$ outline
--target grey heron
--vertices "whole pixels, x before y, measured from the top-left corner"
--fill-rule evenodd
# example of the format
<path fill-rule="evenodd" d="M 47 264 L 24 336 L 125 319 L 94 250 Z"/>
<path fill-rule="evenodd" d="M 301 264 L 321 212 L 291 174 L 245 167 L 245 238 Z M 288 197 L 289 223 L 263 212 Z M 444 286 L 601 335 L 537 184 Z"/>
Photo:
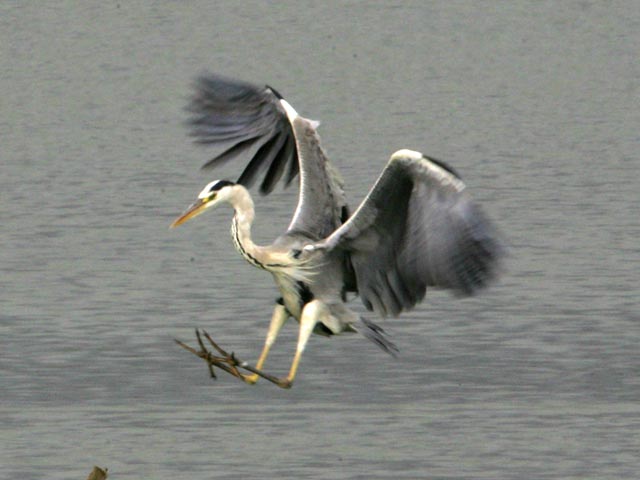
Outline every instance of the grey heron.
<path fill-rule="evenodd" d="M 231 234 L 236 250 L 251 264 L 272 274 L 280 293 L 274 307 L 264 346 L 254 367 L 221 349 L 207 334 L 208 340 L 218 353 L 214 355 L 205 348 L 198 331 L 199 351 L 177 342 L 208 362 L 213 376 L 213 366 L 217 366 L 250 384 L 262 377 L 284 388 L 292 387 L 303 351 L 312 333 L 329 336 L 347 332 L 359 332 L 392 355 L 397 349 L 382 329 L 347 306 L 347 293 L 358 295 L 367 309 L 382 317 L 399 315 L 422 301 L 429 286 L 448 289 L 460 295 L 472 295 L 496 278 L 504 249 L 496 229 L 470 197 L 460 176 L 446 163 L 406 148 L 393 153 L 372 189 L 353 213 L 348 209 L 341 177 L 324 153 L 317 131 L 318 123 L 301 116 L 276 90 L 208 73 L 197 80 L 189 108 L 191 133 L 198 143 L 215 145 L 222 151 L 202 167 L 209 168 L 231 161 L 246 163 L 237 181 L 216 180 L 206 185 L 192 205 L 171 224 L 175 227 L 225 202 L 235 210 L 231 223 Z M 287 230 L 269 246 L 256 245 L 252 240 L 251 229 L 255 217 L 254 204 L 248 188 L 260 178 L 260 194 L 269 194 L 282 179 L 286 186 L 299 176 L 299 193 L 297 207 Z M 263 369 L 269 351 L 284 324 L 291 317 L 299 323 L 297 344 L 288 375 L 284 377 L 269 376 Z"/>

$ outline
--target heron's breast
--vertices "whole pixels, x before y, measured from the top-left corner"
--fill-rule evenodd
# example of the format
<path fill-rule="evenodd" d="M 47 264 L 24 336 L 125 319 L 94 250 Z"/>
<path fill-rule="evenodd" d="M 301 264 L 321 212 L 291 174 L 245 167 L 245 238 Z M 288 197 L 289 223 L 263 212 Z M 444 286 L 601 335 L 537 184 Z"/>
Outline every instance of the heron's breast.
<path fill-rule="evenodd" d="M 302 282 L 290 278 L 283 275 L 274 274 L 275 279 L 283 298 L 284 305 L 292 316 L 299 320 L 304 306 L 314 298 L 309 286 Z"/>

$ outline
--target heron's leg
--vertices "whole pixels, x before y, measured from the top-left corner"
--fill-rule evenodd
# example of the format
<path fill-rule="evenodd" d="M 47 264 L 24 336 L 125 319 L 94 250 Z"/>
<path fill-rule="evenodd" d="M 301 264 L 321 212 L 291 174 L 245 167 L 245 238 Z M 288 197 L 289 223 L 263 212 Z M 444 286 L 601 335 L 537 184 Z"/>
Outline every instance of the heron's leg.
<path fill-rule="evenodd" d="M 323 303 L 318 300 L 313 300 L 305 305 L 302 312 L 300 320 L 300 326 L 295 356 L 292 362 L 289 373 L 286 379 L 282 380 L 278 385 L 284 388 L 290 388 L 296 375 L 300 360 L 310 336 L 313 331 L 316 324 L 320 319 L 322 315 L 326 312 L 327 308 Z"/>
<path fill-rule="evenodd" d="M 284 306 L 278 303 L 274 309 L 269 327 L 263 348 L 254 369 L 261 370 L 267 357 L 271 347 L 275 341 L 281 329 L 288 319 L 290 315 Z M 248 383 L 254 383 L 258 380 L 259 375 L 255 373 L 251 375 L 246 375 L 242 378 Z"/>
<path fill-rule="evenodd" d="M 240 372 L 239 368 L 248 371 L 283 388 L 291 387 L 297 371 L 301 357 L 307 342 L 317 323 L 325 315 L 329 314 L 326 305 L 316 299 L 305 305 L 299 322 L 300 326 L 296 351 L 288 376 L 284 378 L 275 377 L 238 359 L 233 353 L 229 354 L 216 344 L 206 332 L 202 332 L 211 345 L 221 356 L 217 356 L 208 351 L 202 342 L 199 332 L 196 331 L 201 350 L 199 351 L 177 340 L 178 344 L 195 355 L 205 360 L 211 369 L 215 366 L 250 384 L 253 377 Z M 259 361 L 263 362 L 280 329 L 289 316 L 285 309 L 285 316 L 276 306 L 265 345 Z"/>

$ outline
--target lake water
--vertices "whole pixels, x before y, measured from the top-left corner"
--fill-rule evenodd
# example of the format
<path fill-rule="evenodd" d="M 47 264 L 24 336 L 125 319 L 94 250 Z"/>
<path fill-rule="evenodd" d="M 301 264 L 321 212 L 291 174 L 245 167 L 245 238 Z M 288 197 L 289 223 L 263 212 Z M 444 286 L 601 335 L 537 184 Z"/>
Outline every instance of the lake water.
<path fill-rule="evenodd" d="M 636 478 L 640 469 L 640 225 L 638 184 L 640 133 L 640 10 L 628 2 L 409 2 L 396 8 L 384 3 L 311 3 L 141 2 L 4 3 L 0 8 L 0 130 L 2 139 L 0 285 L 0 479 L 84 479 L 94 465 L 108 467 L 113 480 L 190 478 L 295 479 L 577 479 Z M 204 364 L 172 343 L 175 337 L 192 343 L 194 327 L 204 327 L 223 345 L 248 361 L 258 356 L 276 293 L 270 276 L 247 265 L 236 253 L 229 238 L 230 212 L 220 209 L 171 232 L 167 226 L 211 179 L 237 176 L 233 165 L 215 173 L 198 171 L 212 153 L 194 145 L 185 135 L 183 110 L 194 76 L 206 69 L 274 86 L 305 116 L 319 119 L 325 148 L 344 176 L 352 206 L 364 196 L 392 152 L 406 146 L 451 162 L 504 233 L 512 250 L 504 276 L 494 288 L 473 299 L 457 300 L 445 293 L 429 292 L 426 303 L 407 315 L 381 322 L 402 352 L 395 360 L 357 336 L 311 339 L 294 388 L 287 392 L 263 381 L 251 388 L 226 375 L 212 382 Z M 295 205 L 295 187 L 259 200 L 255 235 L 266 244 L 286 226 Z M 273 373 L 286 373 L 294 349 L 296 330 L 292 322 L 283 332 L 266 367 Z"/>

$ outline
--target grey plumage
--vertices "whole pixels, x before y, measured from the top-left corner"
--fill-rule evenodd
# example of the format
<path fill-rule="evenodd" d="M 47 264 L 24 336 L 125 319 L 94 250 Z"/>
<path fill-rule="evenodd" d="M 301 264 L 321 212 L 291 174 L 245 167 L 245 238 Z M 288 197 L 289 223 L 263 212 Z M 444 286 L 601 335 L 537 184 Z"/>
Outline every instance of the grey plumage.
<path fill-rule="evenodd" d="M 393 154 L 374 186 L 351 216 L 346 202 L 341 177 L 327 159 L 317 133 L 318 123 L 302 117 L 271 87 L 261 87 L 216 75 L 206 75 L 196 81 L 195 93 L 189 106 L 191 134 L 198 143 L 219 145 L 221 152 L 204 165 L 206 169 L 233 160 L 247 162 L 236 182 L 222 186 L 214 181 L 202 191 L 197 202 L 173 223 L 178 225 L 224 200 L 234 207 L 233 233 L 235 246 L 248 261 L 271 272 L 282 294 L 282 302 L 276 305 L 267 341 L 256 367 L 260 369 L 278 331 L 287 318 L 294 317 L 300 324 L 298 346 L 288 379 L 275 381 L 281 386 L 290 386 L 310 333 L 335 334 L 345 331 L 358 331 L 391 354 L 397 348 L 372 321 L 361 318 L 346 306 L 346 293 L 351 292 L 359 295 L 365 307 L 381 316 L 396 316 L 418 304 L 430 287 L 449 289 L 458 295 L 472 295 L 497 277 L 504 248 L 497 231 L 468 194 L 465 186 L 455 170 L 443 162 L 410 150 L 400 150 Z M 300 190 L 297 208 L 287 231 L 270 246 L 261 247 L 252 243 L 250 231 L 254 216 L 253 203 L 246 189 L 260 179 L 260 193 L 267 194 L 280 182 L 287 185 L 300 175 Z M 256 375 L 243 377 L 245 381 L 255 381 Z"/>
<path fill-rule="evenodd" d="M 384 316 L 388 314 L 395 316 L 406 309 L 410 309 L 423 299 L 428 286 L 450 289 L 461 295 L 470 295 L 486 285 L 496 276 L 498 263 L 504 249 L 494 228 L 476 204 L 469 197 L 461 180 L 442 164 L 426 157 L 412 156 L 411 152 L 400 151 L 393 156 L 377 182 L 356 213 L 324 242 L 323 248 L 344 250 L 349 253 L 357 279 L 358 290 L 366 307 Z"/>

